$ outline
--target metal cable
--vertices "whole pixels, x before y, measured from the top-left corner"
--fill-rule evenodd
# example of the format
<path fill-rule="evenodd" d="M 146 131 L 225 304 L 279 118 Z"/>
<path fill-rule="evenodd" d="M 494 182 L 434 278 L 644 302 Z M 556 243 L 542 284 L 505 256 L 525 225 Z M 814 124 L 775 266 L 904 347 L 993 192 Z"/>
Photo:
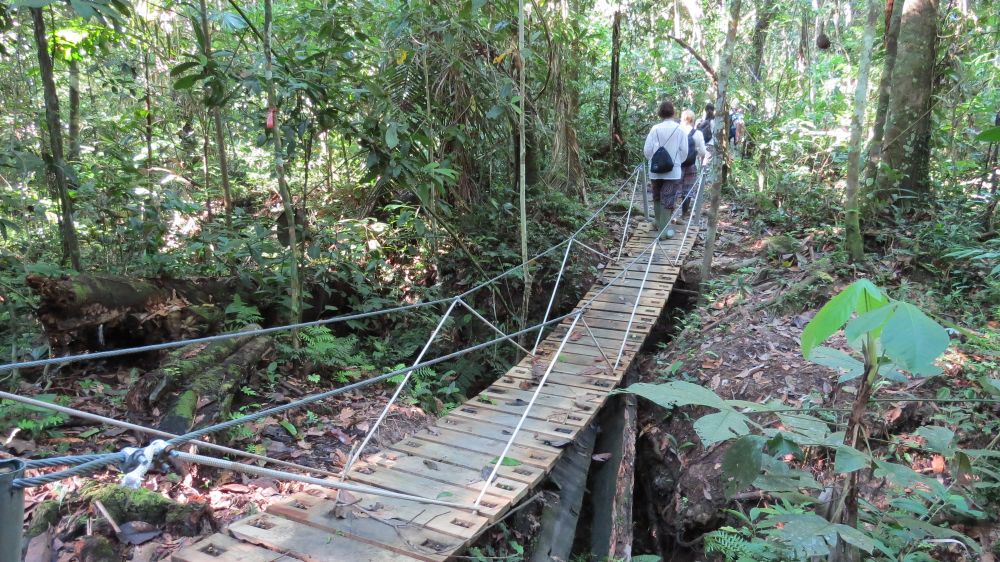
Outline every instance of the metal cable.
<path fill-rule="evenodd" d="M 478 511 L 478 506 L 421 497 L 409 494 L 400 493 L 369 486 L 330 480 L 326 480 L 234 462 L 205 456 L 173 451 L 169 455 L 177 460 L 205 465 L 224 470 L 240 472 L 255 476 L 301 482 L 327 488 L 407 500 L 426 504 L 437 505 L 473 511 Z"/>
<path fill-rule="evenodd" d="M 28 488 L 41 486 L 64 479 L 76 476 L 85 476 L 90 475 L 112 464 L 116 464 L 124 461 L 126 457 L 124 453 L 113 453 L 97 459 L 64 470 L 27 478 L 18 478 L 13 481 L 12 486 L 16 488 Z"/>
<path fill-rule="evenodd" d="M 65 466 L 73 466 L 106 458 L 106 457 L 115 455 L 118 453 L 107 453 L 103 454 L 89 454 L 26 460 L 25 465 L 25 469 L 51 468 Z"/>
<path fill-rule="evenodd" d="M 463 298 L 485 287 L 506 276 L 519 271 L 526 264 L 522 263 L 509 269 L 498 275 L 473 287 L 459 295 L 368 312 L 346 314 L 325 319 L 250 330 L 212 335 L 134 347 L 11 363 L 0 365 L 0 373 L 12 370 L 98 359 L 170 349 L 187 345 L 212 342 L 236 338 L 264 335 L 280 332 L 327 325 L 353 320 L 358 320 L 451 302 L 457 298 Z M 528 263 L 533 262 L 554 251 L 582 232 L 621 192 L 631 177 L 631 174 L 619 189 L 606 200 L 576 232 L 566 239 L 529 259 Z"/>
<path fill-rule="evenodd" d="M 155 436 L 169 438 L 178 437 L 175 434 L 95 414 L 31 398 L 0 391 L 0 399 L 7 399 L 32 406 L 44 408 L 71 416 L 101 423 Z M 237 456 L 308 472 L 330 476 L 335 476 L 337 473 L 280 460 L 208 442 L 198 441 L 197 446 L 217 451 L 225 454 Z"/>

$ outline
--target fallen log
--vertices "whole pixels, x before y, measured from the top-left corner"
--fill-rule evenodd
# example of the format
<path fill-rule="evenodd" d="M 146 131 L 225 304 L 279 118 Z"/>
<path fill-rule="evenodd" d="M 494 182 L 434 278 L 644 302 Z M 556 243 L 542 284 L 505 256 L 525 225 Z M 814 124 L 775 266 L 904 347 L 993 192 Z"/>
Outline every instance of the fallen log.
<path fill-rule="evenodd" d="M 237 279 L 209 280 L 133 279 L 109 275 L 88 274 L 73 276 L 49 277 L 37 275 L 28 276 L 26 282 L 41 299 L 37 314 L 55 354 L 78 349 L 99 349 L 165 341 L 208 333 L 218 329 L 223 322 L 225 306 L 240 292 L 250 292 L 249 288 L 241 288 Z"/>
<path fill-rule="evenodd" d="M 125 399 L 131 414 L 145 414 L 160 402 L 161 398 L 172 393 L 180 382 L 190 380 L 219 364 L 250 339 L 250 335 L 199 344 L 189 345 L 170 351 L 157 369 L 145 373 L 130 388 Z"/>
<path fill-rule="evenodd" d="M 272 347 L 272 339 L 263 335 L 250 339 L 238 347 L 218 365 L 206 369 L 186 379 L 182 389 L 163 402 L 169 404 L 159 424 L 159 430 L 182 435 L 197 425 L 207 425 L 224 419 L 228 416 L 235 392 L 241 387 L 245 378 L 255 370 L 264 356 Z"/>

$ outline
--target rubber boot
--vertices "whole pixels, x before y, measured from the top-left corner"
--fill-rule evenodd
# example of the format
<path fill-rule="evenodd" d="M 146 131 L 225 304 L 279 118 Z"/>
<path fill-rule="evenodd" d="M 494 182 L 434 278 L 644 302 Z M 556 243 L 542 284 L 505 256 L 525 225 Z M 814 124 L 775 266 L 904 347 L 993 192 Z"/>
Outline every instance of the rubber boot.
<path fill-rule="evenodd" d="M 654 231 L 658 236 L 665 225 L 666 220 L 664 207 L 661 205 L 660 201 L 657 200 L 653 202 L 654 210 Z"/>
<path fill-rule="evenodd" d="M 658 215 L 657 226 L 658 238 L 670 238 L 674 233 L 670 225 L 671 213 L 667 207 L 661 203 L 658 203 L 657 207 Z"/>

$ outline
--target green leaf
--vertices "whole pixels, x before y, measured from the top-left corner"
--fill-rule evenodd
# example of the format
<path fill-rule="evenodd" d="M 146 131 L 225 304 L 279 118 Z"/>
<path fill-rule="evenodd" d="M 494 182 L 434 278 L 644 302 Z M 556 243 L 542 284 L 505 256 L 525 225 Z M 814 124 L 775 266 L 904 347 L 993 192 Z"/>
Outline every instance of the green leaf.
<path fill-rule="evenodd" d="M 749 420 L 746 416 L 733 410 L 724 410 L 719 412 L 706 415 L 699 418 L 694 422 L 693 427 L 705 447 L 737 437 L 748 435 L 749 431 L 747 424 Z"/>
<path fill-rule="evenodd" d="M 11 3 L 11 6 L 17 8 L 23 7 L 26 8 L 42 8 L 49 5 L 53 3 L 54 0 L 18 0 Z"/>
<path fill-rule="evenodd" d="M 886 323 L 883 329 L 881 340 L 885 354 L 902 367 L 916 374 L 933 374 L 941 371 L 933 365 L 933 361 L 945 351 L 949 344 L 949 336 L 944 329 L 915 306 L 904 302 L 898 302 L 896 311 Z"/>
<path fill-rule="evenodd" d="M 864 364 L 849 354 L 843 351 L 823 346 L 815 348 L 810 360 L 818 364 L 837 371 L 840 375 L 838 383 L 843 383 L 854 379 L 862 375 L 865 369 Z"/>
<path fill-rule="evenodd" d="M 804 513 L 802 514 L 779 514 L 768 520 L 765 524 L 772 525 L 783 523 L 783 528 L 770 531 L 774 538 L 785 543 L 798 553 L 808 556 L 827 556 L 830 552 L 830 548 L 837 544 L 838 538 L 870 554 L 875 548 L 884 549 L 882 543 L 855 528 L 841 524 L 834 524 L 814 513 Z"/>
<path fill-rule="evenodd" d="M 751 484 L 761 473 L 764 441 L 762 437 L 754 435 L 747 435 L 737 439 L 727 450 L 722 461 L 722 469 L 724 490 L 726 497 L 732 497 L 738 492 Z"/>
<path fill-rule="evenodd" d="M 845 336 L 849 342 L 854 342 L 863 336 L 869 333 L 874 337 L 878 337 L 882 328 L 889 318 L 896 311 L 896 306 L 894 302 L 892 305 L 880 307 L 856 317 L 848 322 L 845 328 Z"/>
<path fill-rule="evenodd" d="M 861 279 L 851 284 L 828 302 L 817 313 L 805 328 L 801 337 L 801 348 L 804 357 L 809 358 L 813 349 L 840 329 L 850 318 L 855 311 L 863 313 L 884 306 L 888 301 L 876 286 L 866 279 Z"/>
<path fill-rule="evenodd" d="M 662 558 L 658 555 L 646 554 L 634 556 L 630 559 L 634 562 L 661 562 Z"/>
<path fill-rule="evenodd" d="M 183 77 L 174 82 L 174 90 L 182 90 L 189 89 L 192 87 L 200 80 L 204 77 L 202 74 L 192 74 Z"/>
<path fill-rule="evenodd" d="M 924 438 L 928 449 L 949 456 L 953 451 L 952 445 L 955 435 L 953 431 L 947 428 L 939 426 L 923 426 L 916 430 L 915 434 Z"/>
<path fill-rule="evenodd" d="M 665 408 L 672 408 L 678 406 L 694 405 L 707 406 L 722 410 L 732 409 L 726 401 L 710 390 L 699 385 L 683 381 L 673 381 L 662 384 L 638 383 L 631 385 L 623 391 L 639 395 Z"/>
<path fill-rule="evenodd" d="M 814 445 L 826 443 L 830 435 L 830 430 L 828 424 L 824 421 L 818 418 L 804 414 L 779 414 L 778 416 L 785 428 L 787 433 L 793 438 L 797 437 L 801 440 L 800 444 L 804 443 Z"/>
<path fill-rule="evenodd" d="M 182 63 L 172 68 L 170 72 L 170 77 L 176 77 L 191 69 L 199 66 L 199 63 L 194 61 L 187 61 L 189 62 Z"/>
<path fill-rule="evenodd" d="M 766 442 L 767 450 L 770 454 L 778 457 L 782 457 L 786 455 L 791 454 L 797 458 L 801 458 L 802 454 L 802 450 L 796 442 L 787 438 L 783 433 L 779 431 L 771 438 Z"/>
<path fill-rule="evenodd" d="M 1000 127 L 993 127 L 983 131 L 976 136 L 975 140 L 979 141 L 994 142 L 1000 142 Z"/>
<path fill-rule="evenodd" d="M 946 491 L 943 485 L 937 479 L 924 476 L 905 466 L 875 459 L 874 461 L 877 467 L 875 474 L 878 477 L 886 477 L 893 485 L 903 488 L 920 488 L 932 491 L 941 498 L 944 499 L 946 495 Z"/>
<path fill-rule="evenodd" d="M 522 462 L 516 459 L 504 456 L 501 461 L 500 457 L 496 457 L 490 461 L 490 464 L 495 464 L 500 460 L 502 466 L 518 466 L 522 464 Z"/>
<path fill-rule="evenodd" d="M 450 492 L 444 491 L 437 494 L 436 499 L 445 499 L 453 496 L 454 495 Z"/>
<path fill-rule="evenodd" d="M 389 149 L 394 149 L 398 144 L 398 140 L 397 123 L 390 123 L 386 130 L 385 137 L 386 144 Z"/>
<path fill-rule="evenodd" d="M 841 445 L 836 448 L 836 453 L 834 470 L 839 473 L 849 473 L 867 467 L 871 460 L 870 456 L 854 448 L 847 445 Z"/>
<path fill-rule="evenodd" d="M 286 420 L 280 420 L 279 423 L 291 436 L 296 437 L 298 433 L 297 428 L 290 422 Z"/>

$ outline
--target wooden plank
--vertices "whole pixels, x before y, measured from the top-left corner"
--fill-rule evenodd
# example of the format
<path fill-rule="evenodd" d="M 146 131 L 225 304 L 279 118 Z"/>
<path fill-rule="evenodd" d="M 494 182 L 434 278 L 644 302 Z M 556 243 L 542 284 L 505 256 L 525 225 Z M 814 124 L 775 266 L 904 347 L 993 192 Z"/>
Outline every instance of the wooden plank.
<path fill-rule="evenodd" d="M 444 499 L 450 502 L 473 504 L 479 495 L 479 491 L 457 484 L 450 484 L 424 478 L 390 468 L 368 466 L 354 467 L 349 474 L 348 480 L 363 483 L 385 489 L 429 499 Z M 496 496 L 488 492 L 481 502 L 481 513 L 493 520 L 509 508 L 512 502 L 507 498 Z"/>
<path fill-rule="evenodd" d="M 498 438 L 481 436 L 459 431 L 440 428 L 431 433 L 421 435 L 419 441 L 426 441 L 452 447 L 458 450 L 465 450 L 490 455 L 493 459 L 500 455 L 507 442 Z M 514 458 L 526 465 L 540 469 L 547 470 L 561 451 L 557 450 L 551 451 L 547 448 L 527 447 L 521 444 L 519 439 L 514 444 L 508 452 L 507 456 Z"/>
<path fill-rule="evenodd" d="M 509 441 L 513 428 L 452 416 L 441 419 L 440 427 L 479 437 L 486 437 L 498 441 L 504 444 Z M 537 435 L 531 430 L 518 433 L 515 438 L 515 443 L 548 453 L 547 460 L 551 460 L 561 452 L 560 448 L 549 444 L 558 439 L 544 434 Z M 493 451 L 497 456 L 503 451 L 503 444 Z"/>
<path fill-rule="evenodd" d="M 600 302 L 626 305 L 631 306 L 635 305 L 636 300 L 635 296 L 629 296 L 623 295 L 602 293 L 598 295 L 596 291 L 592 290 L 584 297 L 589 301 L 592 297 L 595 302 Z M 638 299 L 640 307 L 649 307 L 657 309 L 662 309 L 666 303 L 666 299 L 659 297 L 647 297 L 643 296 Z"/>
<path fill-rule="evenodd" d="M 596 292 L 601 289 L 603 295 L 620 295 L 633 298 L 639 294 L 639 287 L 631 287 L 614 284 L 606 287 L 593 287 L 590 292 Z M 670 291 L 653 288 L 647 286 L 642 289 L 642 296 L 649 297 L 669 298 Z M 652 276 L 650 279 L 655 280 Z"/>
<path fill-rule="evenodd" d="M 344 520 L 351 517 L 380 519 L 385 525 L 421 527 L 450 537 L 446 538 L 431 536 L 425 537 L 447 542 L 457 539 L 468 540 L 474 538 L 489 522 L 487 518 L 472 512 L 445 507 L 380 496 L 353 493 L 340 495 L 341 502 L 336 501 L 337 493 L 317 490 L 318 496 L 303 492 L 295 494 L 288 500 L 268 506 L 267 511 L 291 520 L 339 534 Z M 365 537 L 376 542 L 380 542 L 374 537 Z"/>
<path fill-rule="evenodd" d="M 631 305 L 620 303 L 610 303 L 595 301 L 590 303 L 589 307 L 593 310 L 598 310 L 614 312 L 623 312 L 627 314 L 632 312 Z M 661 310 L 657 307 L 639 306 L 635 314 L 649 316 L 655 319 L 659 314 Z"/>
<path fill-rule="evenodd" d="M 589 330 L 585 327 L 582 328 L 578 326 L 574 331 L 583 334 L 578 341 L 582 342 L 586 341 L 591 342 L 593 341 L 591 334 L 600 342 L 605 343 L 616 343 L 619 345 L 624 338 L 627 322 L 622 323 L 620 329 L 613 327 L 605 327 L 601 324 L 591 324 L 588 319 L 587 324 Z M 637 333 L 633 327 L 629 334 L 629 340 L 637 345 L 642 345 L 644 338 L 644 334 Z M 559 324 L 552 333 L 555 337 L 564 336 L 569 326 Z"/>
<path fill-rule="evenodd" d="M 172 562 L 273 562 L 286 558 L 283 554 L 234 539 L 227 535 L 220 533 L 214 533 L 195 543 L 172 554 L 171 558 Z"/>
<path fill-rule="evenodd" d="M 478 491 L 482 490 L 484 482 L 482 475 L 482 469 L 471 469 L 444 463 L 440 463 L 404 452 L 388 451 L 383 451 L 364 459 L 365 463 L 411 474 L 431 480 L 458 485 Z M 491 485 L 490 494 L 509 499 L 514 504 L 529 491 L 523 482 L 509 480 L 499 476 Z"/>
<path fill-rule="evenodd" d="M 593 395 L 606 395 L 609 390 L 604 388 L 597 389 L 583 388 L 570 385 L 565 385 L 553 383 L 551 379 L 541 391 L 540 394 L 553 396 L 574 398 Z M 505 376 L 495 382 L 491 387 L 507 389 L 514 391 L 520 390 L 528 392 L 520 387 L 524 379 Z"/>
<path fill-rule="evenodd" d="M 612 319 L 585 314 L 584 318 L 589 326 L 593 329 L 598 328 L 610 331 L 614 331 L 624 334 L 627 329 L 631 337 L 639 333 L 638 343 L 643 343 L 646 334 L 652 330 L 654 323 L 650 322 L 648 317 L 642 316 L 637 316 L 633 322 L 629 325 L 629 314 L 624 314 L 618 315 Z M 559 324 L 560 328 L 566 324 Z"/>
<path fill-rule="evenodd" d="M 492 463 L 498 456 L 497 452 L 493 454 L 476 452 L 415 438 L 409 438 L 389 446 L 389 450 L 406 453 L 443 464 L 449 464 L 475 470 L 481 470 Z M 502 465 L 498 471 L 498 476 L 515 481 L 522 482 L 530 488 L 541 482 L 545 474 L 542 469 L 522 462 L 519 466 L 508 466 Z M 512 454 L 507 455 L 513 458 Z"/>
<path fill-rule="evenodd" d="M 619 379 L 598 378 L 560 373 L 551 373 L 544 388 L 555 388 L 559 385 L 571 386 L 580 389 L 608 393 L 615 388 Z M 539 380 L 532 376 L 519 372 L 510 371 L 499 380 L 522 390 L 533 391 L 538 386 Z"/>
<path fill-rule="evenodd" d="M 577 376 L 585 376 L 599 379 L 618 380 L 618 377 L 612 372 L 610 363 L 605 362 L 602 357 L 600 361 L 593 361 L 586 365 L 579 365 L 557 362 L 553 368 L 552 373 L 565 374 Z M 542 369 L 547 367 L 547 363 L 538 366 L 534 369 L 530 363 L 523 362 L 509 370 L 507 375 L 519 375 L 523 377 L 534 378 L 540 379 L 542 375 Z M 613 361 L 614 357 L 608 357 Z M 618 350 L 614 350 L 616 354 Z"/>
<path fill-rule="evenodd" d="M 681 271 L 679 266 L 653 264 L 650 269 L 652 273 L 672 275 L 677 275 Z M 601 270 L 605 275 L 610 272 L 613 272 L 611 276 L 624 269 L 628 262 L 619 262 L 621 261 L 609 264 Z M 638 262 L 628 269 L 633 271 L 637 270 L 641 271 L 645 269 L 645 265 L 639 268 Z"/>
<path fill-rule="evenodd" d="M 570 425 L 579 426 L 584 425 L 583 419 L 587 416 L 587 412 L 581 411 L 574 407 L 573 401 L 567 401 L 564 408 L 557 408 L 546 405 L 542 400 L 537 400 L 529 413 L 529 418 L 545 421 L 556 421 Z M 483 392 L 476 397 L 467 401 L 458 408 L 483 408 L 494 411 L 519 415 L 523 413 L 530 399 L 513 399 L 509 398 L 495 399 Z"/>
<path fill-rule="evenodd" d="M 521 415 L 502 412 L 485 408 L 462 407 L 454 410 L 449 415 L 481 422 L 490 423 L 513 430 L 521 419 Z M 580 430 L 583 424 L 573 425 L 563 421 L 548 421 L 538 420 L 529 416 L 525 418 L 521 428 L 522 432 L 534 432 L 550 436 L 553 440 L 572 439 Z M 581 413 L 571 414 L 580 421 L 586 421 Z"/>
<path fill-rule="evenodd" d="M 397 560 L 421 560 L 433 562 L 444 560 L 448 557 L 424 546 L 426 553 L 403 553 L 397 548 L 395 552 L 358 541 L 338 534 L 334 534 L 264 512 L 231 524 L 229 530 L 234 536 L 242 540 L 276 550 L 290 553 L 296 558 L 310 562 L 342 562 L 353 561 L 386 562 Z M 450 546 L 446 553 L 452 552 L 459 546 L 457 539 Z"/>

